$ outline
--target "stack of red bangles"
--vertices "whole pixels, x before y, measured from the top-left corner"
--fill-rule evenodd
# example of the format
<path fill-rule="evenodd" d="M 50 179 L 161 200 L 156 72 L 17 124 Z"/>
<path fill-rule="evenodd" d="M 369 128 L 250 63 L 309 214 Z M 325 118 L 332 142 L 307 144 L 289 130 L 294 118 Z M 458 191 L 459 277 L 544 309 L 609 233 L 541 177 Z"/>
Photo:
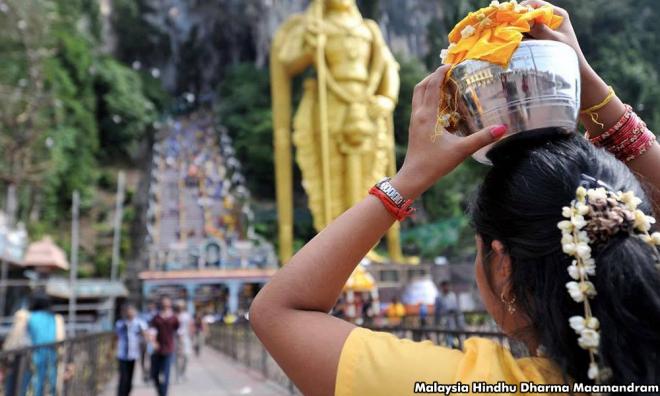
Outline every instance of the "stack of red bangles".
<path fill-rule="evenodd" d="M 594 145 L 605 148 L 623 162 L 629 162 L 639 157 L 651 148 L 656 140 L 655 135 L 648 129 L 646 124 L 633 110 L 631 106 L 626 105 L 626 111 L 617 123 L 604 133 L 592 139 L 587 131 L 586 136 Z"/>

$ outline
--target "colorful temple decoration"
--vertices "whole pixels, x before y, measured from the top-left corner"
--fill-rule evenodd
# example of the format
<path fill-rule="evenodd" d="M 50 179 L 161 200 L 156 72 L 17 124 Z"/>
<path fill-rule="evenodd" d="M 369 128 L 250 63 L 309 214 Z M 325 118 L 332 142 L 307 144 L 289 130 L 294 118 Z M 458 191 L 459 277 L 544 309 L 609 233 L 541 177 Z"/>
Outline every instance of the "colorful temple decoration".
<path fill-rule="evenodd" d="M 252 221 L 254 216 L 249 203 L 250 197 L 231 139 L 226 130 L 216 125 L 211 115 L 199 113 L 177 119 L 161 130 L 154 147 L 148 215 L 148 234 L 149 258 L 148 269 L 140 274 L 146 299 L 153 299 L 162 294 L 168 294 L 187 299 L 190 309 L 221 310 L 235 314 L 239 308 L 241 297 L 251 298 L 248 294 L 255 293 L 272 275 L 278 266 L 273 246 L 254 233 Z M 223 307 L 201 307 L 214 301 L 224 301 Z"/>

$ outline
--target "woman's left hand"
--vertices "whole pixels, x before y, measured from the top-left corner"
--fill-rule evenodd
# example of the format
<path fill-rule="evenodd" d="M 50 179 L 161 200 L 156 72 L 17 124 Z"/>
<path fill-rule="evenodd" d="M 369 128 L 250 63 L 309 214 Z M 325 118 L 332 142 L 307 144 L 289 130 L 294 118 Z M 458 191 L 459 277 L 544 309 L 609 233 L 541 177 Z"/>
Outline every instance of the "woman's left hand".
<path fill-rule="evenodd" d="M 414 88 L 408 147 L 406 157 L 403 165 L 393 182 L 405 197 L 413 199 L 420 195 L 441 178 L 452 171 L 467 158 L 482 148 L 500 139 L 507 131 L 507 125 L 497 125 L 488 127 L 466 137 L 460 137 L 445 131 L 439 134 L 435 133 L 441 90 L 449 65 L 444 65 L 427 77 Z"/>

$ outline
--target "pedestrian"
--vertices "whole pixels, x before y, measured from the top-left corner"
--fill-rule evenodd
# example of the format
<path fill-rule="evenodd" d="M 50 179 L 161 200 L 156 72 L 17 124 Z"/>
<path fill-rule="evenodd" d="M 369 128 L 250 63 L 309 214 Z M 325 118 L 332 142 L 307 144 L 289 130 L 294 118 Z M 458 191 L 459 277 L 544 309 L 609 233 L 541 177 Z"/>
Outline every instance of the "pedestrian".
<path fill-rule="evenodd" d="M 203 316 L 200 312 L 196 312 L 194 322 L 194 348 L 195 354 L 198 358 L 201 353 L 201 349 L 203 345 L 206 331 L 206 324 Z"/>
<path fill-rule="evenodd" d="M 425 328 L 427 325 L 428 308 L 427 305 L 422 302 L 420 303 L 419 304 L 419 310 L 418 315 L 419 313 L 420 327 Z"/>
<path fill-rule="evenodd" d="M 191 354 L 192 354 L 192 336 L 194 323 L 190 314 L 187 310 L 185 301 L 179 300 L 175 305 L 175 313 L 179 322 L 178 333 L 177 331 L 178 336 L 176 344 L 176 376 L 177 382 L 184 380 L 188 362 Z"/>
<path fill-rule="evenodd" d="M 28 347 L 30 346 L 30 339 L 27 330 L 27 323 L 30 315 L 29 310 L 24 307 L 15 312 L 10 330 L 5 339 L 3 345 L 3 351 L 13 350 Z M 30 376 L 29 367 L 25 367 L 26 372 L 23 376 L 23 380 L 21 386 L 16 383 L 21 364 L 21 360 L 17 355 L 6 360 L 3 365 L 2 375 L 4 376 L 4 390 L 6 396 L 16 396 L 25 394 L 29 385 Z"/>
<path fill-rule="evenodd" d="M 434 302 L 433 312 L 434 320 L 434 326 L 439 327 L 441 326 L 442 317 L 443 309 L 444 311 L 442 298 L 441 294 L 438 294 L 435 299 Z"/>
<path fill-rule="evenodd" d="M 159 396 L 166 396 L 168 390 L 171 365 L 175 348 L 175 339 L 179 325 L 179 321 L 172 309 L 172 304 L 171 299 L 167 297 L 163 297 L 160 302 L 158 313 L 150 322 L 150 327 L 153 331 L 151 335 L 151 339 L 154 351 L 151 356 L 151 376 Z"/>
<path fill-rule="evenodd" d="M 457 296 L 452 289 L 452 284 L 447 280 L 443 280 L 440 285 L 440 297 L 442 301 L 442 324 L 443 328 L 452 332 L 459 331 L 463 329 L 462 311 L 459 304 Z M 449 333 L 446 337 L 446 345 L 451 346 L 457 346 L 458 339 Z"/>
<path fill-rule="evenodd" d="M 394 297 L 391 302 L 386 311 L 386 315 L 388 319 L 389 324 L 392 326 L 398 326 L 402 324 L 403 319 L 406 315 L 406 311 L 405 306 L 401 303 L 397 297 Z"/>
<path fill-rule="evenodd" d="M 373 307 L 374 303 L 373 299 L 370 294 L 364 303 L 363 302 L 362 309 L 362 317 L 365 324 L 370 325 L 372 324 L 373 319 L 374 315 L 374 311 Z"/>
<path fill-rule="evenodd" d="M 32 297 L 29 317 L 27 321 L 27 332 L 32 346 L 36 346 L 50 344 L 63 340 L 65 336 L 64 322 L 62 317 L 53 313 L 51 299 L 45 292 L 36 292 Z M 58 351 L 53 347 L 43 347 L 35 350 L 32 354 L 32 362 L 35 373 L 31 380 L 32 392 L 33 396 L 41 396 L 50 395 L 55 396 L 58 392 L 58 377 L 57 373 L 58 367 Z"/>
<path fill-rule="evenodd" d="M 147 325 L 137 314 L 137 310 L 133 304 L 126 304 L 122 310 L 122 318 L 116 322 L 115 331 L 118 340 L 117 347 L 117 354 L 119 375 L 118 390 L 117 392 L 118 396 L 126 396 L 130 395 L 132 388 L 134 370 L 136 361 L 140 358 L 142 340 L 146 338 Z"/>
<path fill-rule="evenodd" d="M 142 339 L 140 349 L 140 360 L 143 379 L 143 383 L 148 383 L 150 379 L 150 358 L 153 351 L 153 344 L 149 340 L 148 332 Z M 141 321 L 148 325 L 157 313 L 157 304 L 153 301 L 149 301 L 147 304 L 147 308 L 140 316 Z"/>

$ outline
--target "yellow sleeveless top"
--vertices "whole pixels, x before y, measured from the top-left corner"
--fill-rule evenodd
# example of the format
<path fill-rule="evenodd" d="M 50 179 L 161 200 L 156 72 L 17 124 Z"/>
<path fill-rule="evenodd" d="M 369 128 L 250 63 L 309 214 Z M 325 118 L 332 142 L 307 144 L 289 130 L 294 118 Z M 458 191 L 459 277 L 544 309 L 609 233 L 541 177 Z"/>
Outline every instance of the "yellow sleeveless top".
<path fill-rule="evenodd" d="M 424 384 L 429 394 L 447 394 L 444 385 L 462 385 L 449 391 L 453 394 L 474 394 L 478 390 L 481 395 L 496 394 L 519 394 L 526 383 L 542 384 L 566 384 L 560 372 L 549 359 L 541 358 L 514 358 L 508 350 L 494 341 L 481 338 L 471 338 L 465 341 L 463 351 L 437 346 L 428 341 L 416 342 L 399 338 L 387 333 L 376 332 L 361 328 L 356 328 L 351 333 L 343 346 L 338 367 L 335 391 L 335 396 L 396 396 L 420 394 L 425 393 L 415 393 L 416 381 Z M 476 383 L 496 384 L 501 381 L 505 384 L 513 384 L 517 386 L 516 392 L 511 392 L 511 388 L 495 390 L 492 394 L 488 392 L 489 388 Z"/>

